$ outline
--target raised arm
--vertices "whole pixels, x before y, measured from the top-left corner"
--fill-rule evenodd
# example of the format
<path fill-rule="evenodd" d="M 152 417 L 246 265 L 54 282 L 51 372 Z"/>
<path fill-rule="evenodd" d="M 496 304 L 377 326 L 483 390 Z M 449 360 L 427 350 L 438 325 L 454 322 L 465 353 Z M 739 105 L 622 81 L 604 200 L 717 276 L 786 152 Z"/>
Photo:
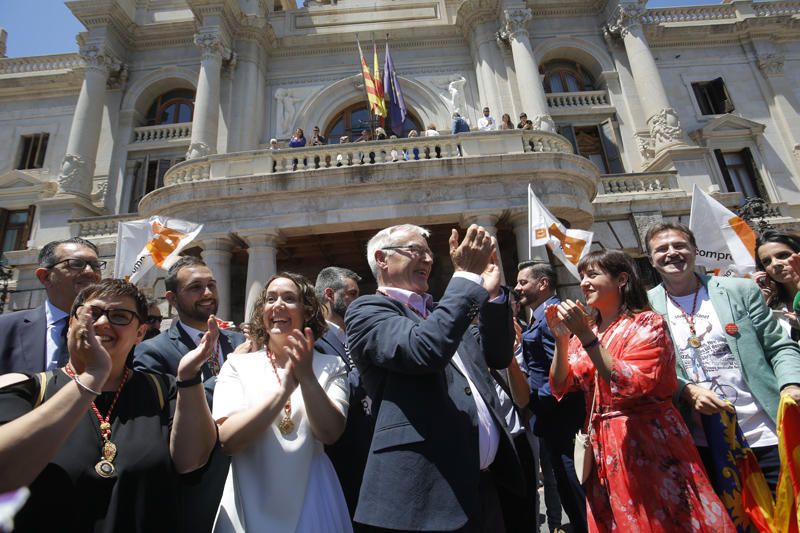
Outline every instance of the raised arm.
<path fill-rule="evenodd" d="M 84 387 L 74 383 L 69 383 L 60 389 L 53 397 L 28 413 L 0 427 L 0 488 L 0 493 L 31 484 L 57 453 L 89 408 L 96 396 L 88 390 L 101 391 L 111 372 L 111 358 L 95 336 L 90 308 L 82 307 L 78 312 L 78 322 L 68 330 L 68 347 L 71 359 L 82 360 L 84 371 L 76 377 Z M 1 377 L 0 385 L 11 386 L 24 380 L 24 374 L 11 374 Z M 40 387 L 45 387 L 47 383 L 41 383 Z"/>
<path fill-rule="evenodd" d="M 214 351 L 220 334 L 214 315 L 208 318 L 208 329 L 197 347 L 188 353 L 180 360 L 177 373 L 177 398 L 170 440 L 170 452 L 173 463 L 180 474 L 190 472 L 206 464 L 216 441 L 216 426 L 210 412 L 200 377 L 201 367 Z M 192 386 L 180 386 L 191 382 Z"/>

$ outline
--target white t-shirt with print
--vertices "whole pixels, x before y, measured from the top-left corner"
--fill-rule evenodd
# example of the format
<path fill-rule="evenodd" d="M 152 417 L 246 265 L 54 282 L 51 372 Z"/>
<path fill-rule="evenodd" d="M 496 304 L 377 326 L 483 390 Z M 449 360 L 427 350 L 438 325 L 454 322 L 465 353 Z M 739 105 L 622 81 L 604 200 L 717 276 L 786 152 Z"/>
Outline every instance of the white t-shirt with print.
<path fill-rule="evenodd" d="M 748 386 L 744 380 L 738 362 L 728 346 L 724 332 L 708 295 L 707 289 L 703 286 L 699 290 L 694 318 L 695 331 L 702 344 L 697 349 L 689 345 L 690 329 L 686 318 L 690 315 L 695 294 L 678 297 L 672 297 L 686 313 L 686 317 L 670 298 L 667 298 L 667 311 L 672 333 L 681 362 L 691 381 L 700 386 L 713 391 L 719 396 L 732 402 L 735 406 L 739 425 L 750 447 L 772 446 L 778 443 L 775 426 L 772 420 L 756 402 Z M 692 429 L 693 438 L 698 446 L 707 446 L 699 413 L 693 411 L 694 423 Z"/>

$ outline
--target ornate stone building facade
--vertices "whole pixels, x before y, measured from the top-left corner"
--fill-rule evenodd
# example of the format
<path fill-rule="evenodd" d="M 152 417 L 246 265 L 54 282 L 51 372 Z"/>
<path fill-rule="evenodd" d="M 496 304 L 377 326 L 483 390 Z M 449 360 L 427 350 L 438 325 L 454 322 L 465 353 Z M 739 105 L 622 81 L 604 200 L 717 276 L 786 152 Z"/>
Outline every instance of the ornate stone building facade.
<path fill-rule="evenodd" d="M 0 45 L 0 208 L 5 256 L 16 269 L 10 309 L 33 307 L 44 297 L 33 275 L 38 248 L 50 240 L 78 234 L 97 242 L 105 259 L 114 259 L 117 222 L 159 214 L 204 223 L 203 234 L 189 253 L 201 254 L 216 272 L 222 297 L 220 315 L 238 320 L 272 272 L 288 268 L 310 275 L 329 263 L 347 266 L 370 278 L 364 256 L 365 242 L 374 230 L 408 220 L 434 228 L 433 244 L 439 258 L 432 289 L 439 292 L 449 275 L 446 254 L 447 229 L 479 222 L 497 233 L 508 277 L 516 261 L 527 256 L 527 184 L 552 212 L 571 226 L 595 231 L 595 246 L 618 248 L 642 257 L 642 233 L 655 219 L 688 219 L 693 183 L 713 192 L 727 205 L 736 206 L 744 196 L 757 196 L 781 210 L 775 224 L 795 225 L 800 207 L 800 1 L 756 2 L 740 0 L 718 5 L 649 9 L 639 3 L 610 0 L 315 0 L 298 9 L 290 0 L 71 0 L 66 4 L 87 30 L 78 36 L 81 53 L 5 59 Z M 387 35 L 410 116 L 397 139 L 284 149 L 294 129 L 318 127 L 334 142 L 370 127 L 358 60 L 357 38 L 370 59 L 373 38 L 381 54 Z M 486 105 L 495 119 L 527 113 L 532 130 L 474 131 Z M 452 112 L 460 112 L 474 132 L 448 135 Z M 424 129 L 437 124 L 442 136 L 407 138 L 408 129 Z M 156 296 L 163 292 L 162 273 L 153 272 L 145 284 Z M 269 139 L 278 138 L 279 148 L 271 151 Z"/>

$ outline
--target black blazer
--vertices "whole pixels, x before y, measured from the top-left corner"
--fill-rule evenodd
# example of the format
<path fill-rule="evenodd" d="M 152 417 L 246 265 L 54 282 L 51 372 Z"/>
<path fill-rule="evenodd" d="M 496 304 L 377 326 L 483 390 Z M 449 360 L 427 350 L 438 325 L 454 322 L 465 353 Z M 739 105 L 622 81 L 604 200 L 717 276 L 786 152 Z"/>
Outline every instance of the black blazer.
<path fill-rule="evenodd" d="M 525 484 L 518 458 L 498 405 L 498 399 L 487 366 L 504 369 L 511 361 L 515 336 L 508 304 L 487 304 L 488 292 L 477 284 L 462 278 L 452 278 L 441 301 L 425 321 L 400 302 L 380 295 L 363 296 L 350 305 L 346 317 L 349 345 L 376 413 L 375 430 L 354 521 L 385 528 L 407 530 L 454 530 L 479 517 L 480 503 L 479 481 L 480 471 L 477 408 L 466 378 L 450 360 L 457 351 L 500 431 L 500 444 L 492 468 L 498 483 L 521 495 L 525 492 Z M 479 337 L 468 332 L 469 325 L 480 311 Z"/>
<path fill-rule="evenodd" d="M 180 532 L 211 531 L 222 494 L 230 465 L 230 458 L 216 445 L 205 468 L 180 477 L 178 515 Z M 175 321 L 170 329 L 137 345 L 134 357 L 134 369 L 152 373 L 176 376 L 179 361 L 187 353 L 196 347 L 197 342 Z M 239 344 L 244 342 L 244 336 L 238 333 L 221 330 L 219 340 L 224 359 Z M 207 400 L 211 407 L 216 379 L 212 374 L 208 364 L 204 363 L 201 369 Z"/>
<path fill-rule="evenodd" d="M 176 376 L 179 362 L 184 355 L 196 347 L 197 343 L 186 331 L 178 326 L 177 319 L 168 330 L 137 345 L 135 351 L 133 369 L 141 371 Z M 245 340 L 242 334 L 221 329 L 219 340 L 223 359 Z M 216 383 L 216 376 L 213 376 L 208 364 L 204 363 L 201 369 L 207 399 L 210 406 L 212 405 L 214 387 Z"/>
<path fill-rule="evenodd" d="M 321 353 L 339 356 L 347 366 L 350 389 L 348 415 L 344 432 L 335 444 L 324 447 L 336 471 L 344 493 L 351 516 L 354 516 L 374 428 L 374 421 L 371 411 L 371 403 L 361 382 L 358 369 L 351 366 L 346 354 L 344 346 L 334 332 L 330 329 L 315 342 L 315 349 Z"/>
<path fill-rule="evenodd" d="M 30 373 L 36 373 L 45 371 L 47 323 L 45 305 L 44 303 L 37 308 L 0 315 L 0 374 L 13 372 Z"/>

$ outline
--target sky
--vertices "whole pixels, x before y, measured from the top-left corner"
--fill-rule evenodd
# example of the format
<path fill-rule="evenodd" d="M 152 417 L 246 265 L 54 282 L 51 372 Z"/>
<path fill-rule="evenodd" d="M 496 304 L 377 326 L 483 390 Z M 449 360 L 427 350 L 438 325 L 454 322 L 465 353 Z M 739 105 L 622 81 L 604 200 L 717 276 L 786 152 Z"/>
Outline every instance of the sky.
<path fill-rule="evenodd" d="M 74 37 L 84 29 L 67 8 L 62 0 L 0 0 L 0 27 L 5 28 L 8 33 L 6 53 L 8 57 L 15 57 L 75 52 L 78 48 Z M 661 7 L 673 5 L 703 5 L 720 3 L 714 0 L 653 0 L 648 3 L 648 7 Z M 302 0 L 298 0 L 298 5 L 302 5 Z"/>

